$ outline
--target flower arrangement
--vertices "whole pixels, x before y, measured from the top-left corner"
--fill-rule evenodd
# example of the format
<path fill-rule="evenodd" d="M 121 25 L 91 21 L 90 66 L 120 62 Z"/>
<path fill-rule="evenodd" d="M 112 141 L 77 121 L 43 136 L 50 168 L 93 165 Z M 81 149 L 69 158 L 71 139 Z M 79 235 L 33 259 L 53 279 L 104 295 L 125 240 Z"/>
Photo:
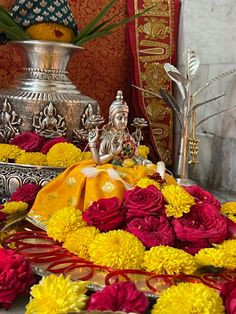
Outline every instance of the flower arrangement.
<path fill-rule="evenodd" d="M 208 309 L 208 313 L 234 313 L 235 286 L 230 284 L 235 282 L 236 257 L 236 241 L 234 237 L 236 223 L 228 217 L 235 214 L 236 203 L 232 202 L 221 205 L 212 194 L 197 186 L 183 187 L 172 185 L 167 185 L 158 175 L 145 178 L 147 184 L 143 187 L 137 186 L 125 192 L 123 202 L 115 197 L 95 201 L 82 212 L 73 206 L 58 209 L 50 218 L 47 225 L 48 236 L 54 239 L 65 255 L 67 250 L 73 256 L 72 261 L 78 259 L 77 263 L 81 263 L 86 267 L 99 267 L 105 270 L 138 272 L 155 276 L 164 276 L 165 289 L 162 293 L 159 289 L 160 296 L 153 308 L 152 313 L 166 313 L 167 304 L 171 303 L 178 313 L 202 313 L 203 309 Z M 51 275 L 32 288 L 30 303 L 27 306 L 27 313 L 33 313 L 38 309 L 42 308 L 42 313 L 47 313 L 42 303 L 48 293 L 54 296 L 48 300 L 47 308 L 51 311 L 55 307 L 55 313 L 67 313 L 84 308 L 93 311 L 131 311 L 142 314 L 147 308 L 145 304 L 143 292 L 138 291 L 133 282 L 111 282 L 101 291 L 94 293 L 89 299 L 86 295 L 86 289 L 77 291 L 71 282 L 69 277 Z M 13 194 L 9 202 L 3 205 L 0 213 L 9 216 L 17 207 L 20 212 L 20 203 L 30 207 L 40 187 L 30 184 L 22 187 Z M 214 276 L 213 271 L 222 273 L 221 281 L 217 281 L 212 285 L 208 278 L 201 281 L 201 273 L 208 271 Z M 167 282 L 171 276 L 177 276 L 175 281 Z M 74 298 L 75 294 L 82 297 Z M 8 242 L 3 239 L 3 245 Z M 186 295 L 182 302 L 182 295 Z M 60 296 L 60 305 L 57 301 Z M 220 290 L 220 295 L 215 291 Z M 13 209 L 6 211 L 8 207 Z M 180 282 L 186 280 L 191 282 Z M 158 184 L 153 185 L 153 181 Z M 52 287 L 62 287 L 57 289 Z M 66 289 L 71 292 L 66 293 Z"/>
<path fill-rule="evenodd" d="M 41 166 L 61 167 L 65 168 L 72 164 L 82 160 L 91 158 L 91 153 L 87 151 L 83 152 L 82 153 L 81 149 L 70 143 L 68 139 L 61 137 L 56 138 L 49 140 L 43 137 L 32 131 L 25 131 L 14 137 L 9 144 L 0 144 L 0 162 L 14 162 L 18 164 Z"/>

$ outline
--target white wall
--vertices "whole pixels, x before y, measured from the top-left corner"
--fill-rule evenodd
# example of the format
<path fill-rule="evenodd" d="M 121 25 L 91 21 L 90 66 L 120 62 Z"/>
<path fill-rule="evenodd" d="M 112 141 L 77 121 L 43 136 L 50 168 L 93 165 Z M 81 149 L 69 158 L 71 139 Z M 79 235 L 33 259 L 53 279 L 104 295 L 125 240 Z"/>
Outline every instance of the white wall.
<path fill-rule="evenodd" d="M 178 52 L 179 56 L 179 70 L 183 71 L 183 52 L 186 47 L 193 49 L 198 53 L 201 64 L 193 85 L 193 90 L 196 90 L 209 80 L 226 71 L 236 68 L 236 0 L 182 0 L 182 7 L 179 37 L 179 47 Z M 200 141 L 200 164 L 190 170 L 191 177 L 201 181 L 202 184 L 209 185 L 232 192 L 236 192 L 236 108 L 213 118 L 201 125 L 197 130 Z M 232 105 L 236 103 L 236 74 L 229 77 L 218 81 L 202 93 L 198 99 L 199 101 L 208 99 L 221 94 L 227 91 L 227 96 L 218 101 L 209 104 L 200 108 L 197 114 L 197 120 L 201 119 L 207 115 Z"/>

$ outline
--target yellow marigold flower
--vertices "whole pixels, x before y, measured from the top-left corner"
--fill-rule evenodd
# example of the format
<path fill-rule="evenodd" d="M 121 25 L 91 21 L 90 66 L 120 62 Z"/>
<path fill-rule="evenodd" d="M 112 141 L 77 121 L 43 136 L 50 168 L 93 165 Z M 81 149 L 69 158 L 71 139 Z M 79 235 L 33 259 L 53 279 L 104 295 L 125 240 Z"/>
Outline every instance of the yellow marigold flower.
<path fill-rule="evenodd" d="M 149 185 L 153 185 L 158 189 L 160 189 L 160 184 L 154 180 L 147 177 L 145 177 L 140 179 L 139 179 L 136 184 L 136 186 L 140 187 L 141 188 L 145 188 L 149 186 Z"/>
<path fill-rule="evenodd" d="M 19 148 L 18 146 L 9 144 L 0 144 L 0 162 L 8 162 L 10 160 L 14 160 L 21 155 L 24 151 Z"/>
<path fill-rule="evenodd" d="M 225 215 L 227 215 L 227 217 L 231 220 L 236 223 L 236 202 L 227 202 L 221 205 L 221 213 Z"/>
<path fill-rule="evenodd" d="M 226 252 L 226 251 L 222 249 L 208 248 L 204 248 L 206 249 L 202 249 L 194 256 L 195 262 L 202 266 L 207 266 L 222 267 L 230 270 L 234 270 L 236 267 L 236 256 L 231 255 Z"/>
<path fill-rule="evenodd" d="M 47 162 L 49 166 L 64 167 L 68 167 L 68 166 L 77 162 L 81 160 L 81 154 L 82 156 L 81 150 L 74 145 L 70 143 L 65 142 L 61 142 L 56 144 L 51 148 L 47 154 Z"/>
<path fill-rule="evenodd" d="M 87 290 L 87 282 L 79 281 L 71 281 L 69 276 L 64 279 L 63 275 L 57 276 L 53 274 L 52 275 L 45 277 L 37 284 L 32 287 L 30 292 L 31 296 L 30 302 L 26 305 L 26 314 L 66 314 L 70 312 L 79 312 L 85 308 L 88 297 L 85 294 Z"/>
<path fill-rule="evenodd" d="M 13 214 L 20 212 L 26 211 L 27 207 L 28 209 L 28 204 L 26 202 L 18 201 L 14 201 L 12 202 L 8 202 L 2 205 L 5 207 L 1 210 L 1 211 L 8 215 Z"/>
<path fill-rule="evenodd" d="M 87 151 L 89 152 L 81 152 L 81 160 L 85 160 L 92 159 L 92 157 L 91 152 Z"/>
<path fill-rule="evenodd" d="M 193 256 L 187 253 L 182 250 L 167 246 L 158 246 L 156 247 L 152 247 L 149 251 L 145 252 L 144 261 L 142 265 L 147 271 L 154 272 L 160 274 L 178 274 L 182 273 L 187 274 L 191 274 L 195 272 L 197 268 L 195 261 Z"/>
<path fill-rule="evenodd" d="M 115 269 L 140 269 L 144 254 L 145 248 L 141 242 L 135 236 L 128 232 L 121 230 L 114 230 L 106 233 L 102 233 L 96 236 L 93 242 L 89 246 L 89 250 L 90 260 L 96 264 L 111 267 Z"/>
<path fill-rule="evenodd" d="M 134 160 L 130 158 L 125 159 L 122 163 L 122 166 L 126 168 L 130 168 L 134 166 L 135 164 Z"/>
<path fill-rule="evenodd" d="M 66 207 L 56 211 L 50 218 L 47 225 L 47 234 L 55 240 L 62 242 L 65 241 L 66 237 L 68 233 L 76 230 L 81 227 L 86 225 L 86 224 L 82 218 L 82 213 L 80 210 L 73 207 Z"/>
<path fill-rule="evenodd" d="M 190 208 L 194 203 L 194 198 L 187 192 L 181 187 L 178 185 L 165 185 L 161 191 L 165 199 L 168 204 L 164 207 L 166 207 L 166 216 L 168 217 L 173 216 L 176 218 L 182 217 L 183 213 L 187 213 L 190 212 Z"/>
<path fill-rule="evenodd" d="M 151 314 L 173 314 L 171 313 L 180 314 L 213 314 L 224 314 L 225 312 L 222 299 L 217 292 L 213 289 L 201 283 L 181 283 L 176 286 L 173 286 L 165 290 L 161 293 L 159 298 L 153 308 Z"/>
<path fill-rule="evenodd" d="M 236 202 L 227 202 L 221 205 L 221 213 L 224 214 L 232 214 L 232 215 L 236 214 Z"/>
<path fill-rule="evenodd" d="M 231 240 L 226 240 L 219 244 L 215 244 L 214 246 L 218 249 L 224 250 L 226 253 L 235 257 L 236 257 L 236 239 L 229 239 Z M 236 266 L 235 267 L 236 269 Z"/>
<path fill-rule="evenodd" d="M 81 227 L 79 229 L 68 234 L 64 243 L 63 246 L 65 248 L 71 252 L 79 256 L 80 257 L 88 260 L 89 259 L 88 248 L 90 244 L 94 239 L 96 235 L 100 233 L 98 229 L 94 227 Z"/>
<path fill-rule="evenodd" d="M 149 153 L 149 147 L 148 147 L 145 145 L 139 145 L 138 148 L 138 154 L 139 156 L 145 158 L 143 159 L 147 159 L 147 157 Z"/>
<path fill-rule="evenodd" d="M 46 156 L 43 154 L 39 152 L 25 152 L 20 155 L 20 156 L 16 158 L 16 163 L 21 164 L 32 165 L 45 166 L 47 162 L 46 161 Z"/>

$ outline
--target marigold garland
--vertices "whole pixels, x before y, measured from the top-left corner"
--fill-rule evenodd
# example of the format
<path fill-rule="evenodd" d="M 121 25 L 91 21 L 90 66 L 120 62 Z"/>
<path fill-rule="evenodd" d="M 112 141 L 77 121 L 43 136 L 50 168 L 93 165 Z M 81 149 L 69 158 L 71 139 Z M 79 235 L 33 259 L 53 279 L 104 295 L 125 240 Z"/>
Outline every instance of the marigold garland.
<path fill-rule="evenodd" d="M 161 246 L 152 247 L 150 250 L 145 252 L 144 257 L 144 261 L 142 265 L 145 270 L 152 272 L 160 274 L 171 274 L 171 275 L 183 273 L 186 274 L 191 274 L 195 272 L 197 268 L 196 264 L 194 260 L 193 256 L 187 253 L 182 250 L 167 246 Z"/>
<path fill-rule="evenodd" d="M 24 151 L 19 148 L 19 147 L 15 145 L 5 144 L 0 144 L 0 162 L 8 162 L 10 160 L 14 160 L 21 155 Z"/>
<path fill-rule="evenodd" d="M 206 249 L 202 249 L 194 256 L 195 262 L 202 266 L 210 266 L 226 268 L 226 269 L 233 270 L 236 268 L 236 256 L 231 255 L 223 249 L 209 248 L 204 248 Z"/>
<path fill-rule="evenodd" d="M 150 148 L 145 145 L 139 145 L 137 149 L 138 149 L 138 155 L 144 158 L 145 159 L 147 159 L 147 157 L 149 153 L 150 150 L 148 149 Z"/>
<path fill-rule="evenodd" d="M 226 240 L 219 244 L 215 244 L 214 246 L 218 249 L 224 250 L 225 253 L 226 251 L 226 253 L 235 257 L 236 257 L 236 239 L 229 239 L 231 240 Z M 235 267 L 236 269 L 236 264 Z"/>
<path fill-rule="evenodd" d="M 47 163 L 49 166 L 62 167 L 66 167 L 79 161 L 82 159 L 82 155 L 81 150 L 74 145 L 70 143 L 65 142 L 61 142 L 56 144 L 51 148 L 47 154 Z"/>
<path fill-rule="evenodd" d="M 46 157 L 44 154 L 37 152 L 25 152 L 20 155 L 20 156 L 16 158 L 16 163 L 21 164 L 32 165 L 41 166 L 45 166 L 47 163 Z"/>
<path fill-rule="evenodd" d="M 89 250 L 90 260 L 96 264 L 111 267 L 115 269 L 140 269 L 144 254 L 145 248 L 141 242 L 135 236 L 128 232 L 121 230 L 114 230 L 106 233 L 102 233 L 96 236 L 94 240 L 89 246 Z"/>
<path fill-rule="evenodd" d="M 153 308 L 151 314 L 169 314 L 173 313 L 178 314 L 204 314 L 202 313 L 211 314 L 224 314 L 225 312 L 222 299 L 217 292 L 213 289 L 208 287 L 203 284 L 199 283 L 180 283 L 179 285 L 171 287 L 165 290 L 161 293 L 159 298 Z"/>
<path fill-rule="evenodd" d="M 47 229 L 47 234 L 55 240 L 62 242 L 65 241 L 67 234 L 78 229 L 79 228 L 86 225 L 86 224 L 82 218 L 82 213 L 80 210 L 73 207 L 66 207 L 56 211 L 50 218 L 48 222 Z"/>
<path fill-rule="evenodd" d="M 63 275 L 57 276 L 53 274 L 43 278 L 39 283 L 31 288 L 31 298 L 30 302 L 26 305 L 26 314 L 65 314 L 71 312 L 79 312 L 85 308 L 88 297 L 85 294 L 87 290 L 87 282 L 79 281 L 71 281 L 69 276 L 64 279 Z"/>
<path fill-rule="evenodd" d="M 136 184 L 136 186 L 140 187 L 141 188 L 145 188 L 149 186 L 150 185 L 154 185 L 156 188 L 160 190 L 160 184 L 156 181 L 147 177 L 145 177 L 140 179 L 139 179 Z"/>
<path fill-rule="evenodd" d="M 182 217 L 184 213 L 186 213 L 190 212 L 190 207 L 195 203 L 194 201 L 194 197 L 193 197 L 180 186 L 176 185 L 165 185 L 161 191 L 165 199 L 168 204 L 164 207 L 166 207 L 166 216 L 168 217 L 173 216 L 176 218 Z"/>
<path fill-rule="evenodd" d="M 98 229 L 94 227 L 81 227 L 79 229 L 68 234 L 64 243 L 63 246 L 65 248 L 71 252 L 79 256 L 80 257 L 88 260 L 89 259 L 88 248 L 90 244 L 94 239 L 96 235 L 100 233 Z"/>
<path fill-rule="evenodd" d="M 26 211 L 28 207 L 28 204 L 26 202 L 18 201 L 14 201 L 12 202 L 8 202 L 4 204 L 3 205 L 3 209 L 1 211 L 8 215 L 14 214 L 20 212 Z"/>

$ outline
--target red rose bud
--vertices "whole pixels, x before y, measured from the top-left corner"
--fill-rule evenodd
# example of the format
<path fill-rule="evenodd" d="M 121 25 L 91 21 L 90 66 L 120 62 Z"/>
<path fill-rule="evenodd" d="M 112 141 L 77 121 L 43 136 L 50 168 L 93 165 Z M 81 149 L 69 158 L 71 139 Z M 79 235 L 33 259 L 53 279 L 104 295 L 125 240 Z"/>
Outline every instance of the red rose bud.
<path fill-rule="evenodd" d="M 162 216 L 158 217 L 152 216 L 148 216 L 143 218 L 135 218 L 128 223 L 127 227 L 127 231 L 133 234 L 148 248 L 150 248 L 154 246 L 163 245 L 173 246 L 175 241 L 175 237 L 174 232 L 168 221 L 166 217 Z"/>
<path fill-rule="evenodd" d="M 214 195 L 207 191 L 203 189 L 199 186 L 198 185 L 194 185 L 192 186 L 184 186 L 184 189 L 191 195 L 195 198 L 196 203 L 205 203 L 210 204 L 214 206 L 219 210 L 220 210 L 221 206 L 220 202 L 216 199 Z"/>
<path fill-rule="evenodd" d="M 223 300 L 227 314 L 235 314 L 236 312 L 236 280 L 235 280 L 231 282 L 224 283 L 221 288 L 220 295 L 223 299 Z"/>
<path fill-rule="evenodd" d="M 135 313 L 144 313 L 147 309 L 149 305 L 149 301 L 143 292 L 137 290 L 136 285 L 132 282 L 120 282 L 107 286 L 101 291 L 99 291 L 91 295 L 87 305 L 87 310 L 92 311 L 96 310 L 97 311 L 114 311 L 112 312 L 120 311 L 128 313 L 130 312 Z"/>
<path fill-rule="evenodd" d="M 45 139 L 36 133 L 34 132 L 26 131 L 16 136 L 11 140 L 11 144 L 16 145 L 21 149 L 26 151 L 27 152 L 33 152 L 40 151 L 41 148 L 45 140 Z"/>
<path fill-rule="evenodd" d="M 93 202 L 91 206 L 87 208 L 85 212 L 82 215 L 83 219 L 87 222 L 88 225 L 91 225 L 97 227 L 100 231 L 104 231 L 105 232 L 111 230 L 113 230 L 121 226 L 125 219 L 125 210 L 120 200 L 116 197 L 112 197 L 112 198 L 103 199 Z"/>
<path fill-rule="evenodd" d="M 129 190 L 125 192 L 124 199 L 124 204 L 127 209 L 127 217 L 129 220 L 133 218 L 142 217 L 153 215 L 156 216 L 160 216 L 164 211 L 164 199 L 161 193 L 155 186 L 151 185 L 146 188 L 135 187 L 133 190 Z"/>
<path fill-rule="evenodd" d="M 57 137 L 59 138 L 52 139 L 45 142 L 42 147 L 40 151 L 41 153 L 45 154 L 49 153 L 48 152 L 55 144 L 63 142 L 69 142 L 69 140 L 63 137 Z"/>
<path fill-rule="evenodd" d="M 9 309 L 12 303 L 16 296 L 28 292 L 30 287 L 35 281 L 31 267 L 28 261 L 26 261 L 23 257 L 18 254 L 14 253 L 13 251 L 9 250 L 0 249 L 0 308 L 2 307 L 6 309 Z"/>
<path fill-rule="evenodd" d="M 32 206 L 37 195 L 37 194 L 41 188 L 41 186 L 37 184 L 31 183 L 27 184 L 25 184 L 18 188 L 11 196 L 10 201 L 22 201 L 28 203 L 29 207 L 33 207 Z"/>

